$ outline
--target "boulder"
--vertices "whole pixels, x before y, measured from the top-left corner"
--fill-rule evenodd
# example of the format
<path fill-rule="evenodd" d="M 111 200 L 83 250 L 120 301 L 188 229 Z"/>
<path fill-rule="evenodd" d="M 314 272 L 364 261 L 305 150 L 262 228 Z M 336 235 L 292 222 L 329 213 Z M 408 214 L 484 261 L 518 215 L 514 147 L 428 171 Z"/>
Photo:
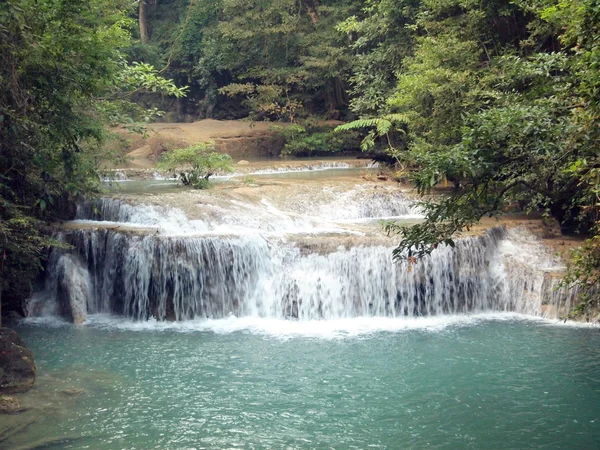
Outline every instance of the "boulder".
<path fill-rule="evenodd" d="M 35 381 L 36 373 L 36 368 L 33 357 L 33 353 L 27 348 L 15 331 L 7 328 L 0 328 L 0 394 L 25 392 L 32 387 Z"/>
<path fill-rule="evenodd" d="M 237 165 L 242 166 L 246 166 L 250 164 L 249 161 L 245 160 L 241 160 L 237 162 Z"/>

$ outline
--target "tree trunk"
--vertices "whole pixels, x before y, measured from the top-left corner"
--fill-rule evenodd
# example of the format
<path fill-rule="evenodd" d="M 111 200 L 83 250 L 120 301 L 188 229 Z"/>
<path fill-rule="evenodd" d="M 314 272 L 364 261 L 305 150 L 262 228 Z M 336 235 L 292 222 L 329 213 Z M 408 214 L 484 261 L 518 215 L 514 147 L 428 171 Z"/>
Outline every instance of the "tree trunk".
<path fill-rule="evenodd" d="M 146 0 L 140 0 L 139 5 L 139 24 L 140 38 L 143 43 L 146 43 L 148 40 L 147 14 L 146 7 Z"/>
<path fill-rule="evenodd" d="M 341 75 L 338 75 L 334 82 L 335 92 L 336 106 L 348 106 L 348 97 L 344 87 L 344 83 Z"/>

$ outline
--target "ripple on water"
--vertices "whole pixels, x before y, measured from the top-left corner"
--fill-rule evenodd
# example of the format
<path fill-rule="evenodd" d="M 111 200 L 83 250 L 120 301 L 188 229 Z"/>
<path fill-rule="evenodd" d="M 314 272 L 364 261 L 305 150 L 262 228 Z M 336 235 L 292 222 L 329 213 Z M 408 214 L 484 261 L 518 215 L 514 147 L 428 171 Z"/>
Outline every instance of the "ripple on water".
<path fill-rule="evenodd" d="M 19 444 L 39 436 L 61 435 L 79 437 L 61 448 L 305 448 L 541 448 L 595 448 L 600 434 L 600 334 L 597 330 L 557 326 L 548 321 L 510 314 L 408 319 L 359 318 L 335 321 L 298 322 L 232 318 L 184 323 L 134 323 L 93 315 L 86 327 L 25 323 L 18 330 L 36 354 L 39 371 L 86 390 L 58 414 L 38 413 L 38 420 L 19 436 Z"/>

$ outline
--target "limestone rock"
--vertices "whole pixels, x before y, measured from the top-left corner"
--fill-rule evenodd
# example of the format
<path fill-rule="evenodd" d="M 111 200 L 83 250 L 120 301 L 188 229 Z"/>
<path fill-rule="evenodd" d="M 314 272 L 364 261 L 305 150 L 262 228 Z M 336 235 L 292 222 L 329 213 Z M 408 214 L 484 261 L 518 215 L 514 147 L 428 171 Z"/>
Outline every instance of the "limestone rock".
<path fill-rule="evenodd" d="M 73 321 L 75 325 L 83 324 L 87 319 L 87 299 L 91 296 L 90 287 L 90 279 L 88 271 L 84 268 L 79 260 L 73 255 L 68 254 L 62 256 L 59 262 L 60 274 L 59 297 L 62 298 L 61 312 L 64 317 Z"/>
<path fill-rule="evenodd" d="M 22 406 L 18 399 L 8 396 L 0 396 L 0 414 L 13 414 L 21 412 L 26 410 L 26 408 Z"/>
<path fill-rule="evenodd" d="M 13 393 L 24 392 L 31 388 L 35 382 L 36 372 L 36 368 L 33 357 L 33 353 L 27 348 L 15 331 L 7 328 L 0 328 L 0 393 Z"/>

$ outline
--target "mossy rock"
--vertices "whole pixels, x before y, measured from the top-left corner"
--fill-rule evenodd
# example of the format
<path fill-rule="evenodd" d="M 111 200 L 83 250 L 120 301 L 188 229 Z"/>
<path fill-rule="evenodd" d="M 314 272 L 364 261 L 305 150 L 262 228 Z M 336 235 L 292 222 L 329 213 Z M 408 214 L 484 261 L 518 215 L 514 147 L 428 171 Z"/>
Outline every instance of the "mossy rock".
<path fill-rule="evenodd" d="M 36 367 L 34 362 L 33 353 L 25 345 L 15 331 L 7 328 L 0 328 L 0 394 L 6 394 L 24 392 L 30 389 L 34 385 L 36 374 Z"/>

